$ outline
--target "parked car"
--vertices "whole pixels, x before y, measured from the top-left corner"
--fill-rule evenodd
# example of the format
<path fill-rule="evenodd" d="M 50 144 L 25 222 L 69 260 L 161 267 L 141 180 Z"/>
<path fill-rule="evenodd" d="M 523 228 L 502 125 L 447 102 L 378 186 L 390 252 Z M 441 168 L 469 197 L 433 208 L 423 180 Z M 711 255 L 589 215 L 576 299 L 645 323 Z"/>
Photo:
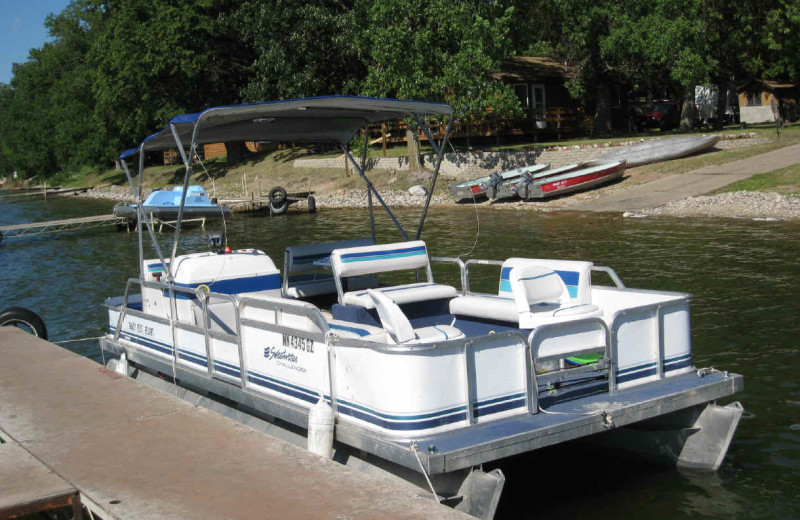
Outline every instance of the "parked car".
<path fill-rule="evenodd" d="M 681 114 L 679 102 L 675 101 L 663 101 L 656 104 L 653 110 L 645 114 L 645 126 L 648 128 L 658 128 L 662 130 L 679 127 Z"/>

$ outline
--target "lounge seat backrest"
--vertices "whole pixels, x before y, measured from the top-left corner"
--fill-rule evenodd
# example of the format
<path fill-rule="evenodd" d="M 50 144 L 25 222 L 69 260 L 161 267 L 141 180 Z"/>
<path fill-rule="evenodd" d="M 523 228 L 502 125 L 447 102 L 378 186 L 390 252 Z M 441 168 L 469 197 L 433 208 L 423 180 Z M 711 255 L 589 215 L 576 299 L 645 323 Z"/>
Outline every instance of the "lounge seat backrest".
<path fill-rule="evenodd" d="M 333 250 L 331 254 L 331 262 L 340 303 L 343 303 L 342 278 L 386 272 L 424 268 L 426 272 L 428 283 L 433 283 L 433 278 L 426 246 L 423 241 L 404 242 Z"/>
<path fill-rule="evenodd" d="M 322 294 L 334 294 L 336 290 L 332 275 L 324 272 L 324 268 L 313 262 L 328 258 L 334 250 L 344 248 L 373 245 L 375 241 L 371 238 L 358 239 L 288 246 L 285 250 L 283 280 L 282 287 L 284 296 L 296 297 L 305 296 L 314 296 Z"/>
<path fill-rule="evenodd" d="M 531 306 L 538 304 L 556 304 L 566 289 L 561 277 L 554 271 L 545 267 L 536 265 L 526 265 L 515 267 L 509 275 L 518 313 L 524 313 L 531 312 Z"/>
<path fill-rule="evenodd" d="M 564 260 L 534 259 L 522 258 L 509 258 L 502 265 L 498 295 L 503 297 L 514 298 L 510 277 L 512 270 L 520 266 L 534 265 L 552 270 L 560 277 L 564 287 L 562 294 L 555 300 L 561 303 L 569 302 L 587 304 L 591 304 L 591 274 L 592 262 Z"/>

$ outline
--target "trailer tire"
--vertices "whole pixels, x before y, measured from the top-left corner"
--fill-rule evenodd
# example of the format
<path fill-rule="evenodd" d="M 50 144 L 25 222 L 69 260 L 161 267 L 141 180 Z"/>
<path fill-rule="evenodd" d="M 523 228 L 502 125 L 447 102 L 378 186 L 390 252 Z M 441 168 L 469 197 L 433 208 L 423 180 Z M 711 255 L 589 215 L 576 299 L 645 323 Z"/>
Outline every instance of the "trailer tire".
<path fill-rule="evenodd" d="M 287 191 L 282 187 L 278 186 L 271 189 L 268 195 L 269 202 L 277 207 L 281 206 L 283 202 L 287 200 Z"/>
<path fill-rule="evenodd" d="M 312 213 L 316 213 L 317 208 L 316 207 L 316 202 L 314 197 L 312 196 L 308 196 L 307 200 L 308 208 L 308 212 L 314 214 Z"/>
<path fill-rule="evenodd" d="M 34 312 L 22 307 L 11 307 L 0 312 L 0 326 L 13 326 L 24 329 L 35 336 L 39 337 L 43 339 L 47 339 L 47 330 L 43 320 Z"/>
<path fill-rule="evenodd" d="M 272 215 L 280 215 L 286 212 L 289 206 L 289 201 L 285 200 L 281 203 L 274 203 L 271 199 L 268 203 L 269 209 Z"/>

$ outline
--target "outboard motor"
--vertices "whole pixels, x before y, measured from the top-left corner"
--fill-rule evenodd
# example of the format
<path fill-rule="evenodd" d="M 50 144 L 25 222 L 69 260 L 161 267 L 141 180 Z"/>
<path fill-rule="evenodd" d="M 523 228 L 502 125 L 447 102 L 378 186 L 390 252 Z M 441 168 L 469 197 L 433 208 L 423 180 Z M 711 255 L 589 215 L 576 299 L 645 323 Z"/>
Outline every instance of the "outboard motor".
<path fill-rule="evenodd" d="M 522 173 L 520 181 L 511 189 L 512 193 L 518 194 L 522 191 L 521 197 L 526 199 L 530 187 L 533 183 L 533 178 L 528 171 Z"/>
<path fill-rule="evenodd" d="M 225 248 L 224 244 L 225 242 L 223 233 L 217 232 L 213 232 L 208 235 L 209 244 L 211 252 L 218 254 L 222 254 L 225 252 Z"/>
<path fill-rule="evenodd" d="M 495 198 L 496 194 L 497 186 L 503 182 L 503 178 L 501 174 L 495 171 L 496 172 L 491 173 L 488 181 L 480 185 L 482 189 L 486 191 L 489 198 Z"/>

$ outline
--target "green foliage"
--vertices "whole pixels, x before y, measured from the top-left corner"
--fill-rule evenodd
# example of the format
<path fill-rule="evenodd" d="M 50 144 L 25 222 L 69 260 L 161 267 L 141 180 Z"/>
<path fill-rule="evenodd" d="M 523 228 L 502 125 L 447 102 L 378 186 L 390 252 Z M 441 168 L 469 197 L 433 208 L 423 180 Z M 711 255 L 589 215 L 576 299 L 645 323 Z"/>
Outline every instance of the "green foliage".
<path fill-rule="evenodd" d="M 110 155 L 133 143 L 138 142 L 158 127 L 165 125 L 176 114 L 197 111 L 207 106 L 237 102 L 243 64 L 239 60 L 239 47 L 230 26 L 218 22 L 221 14 L 238 3 L 233 0 L 136 0 L 114 1 L 89 0 L 104 12 L 104 25 L 88 57 L 95 67 L 93 90 L 96 101 L 96 114 L 109 131 L 106 152 Z"/>
<path fill-rule="evenodd" d="M 353 41 L 356 28 L 356 14 L 352 0 L 256 0 L 244 3 L 224 19 L 247 46 L 253 58 L 247 69 L 249 79 L 240 92 L 245 100 L 253 101 L 335 94 L 352 94 L 357 92 L 360 79 L 364 76 L 364 67 L 359 61 Z"/>
<path fill-rule="evenodd" d="M 359 4 L 365 18 L 361 25 L 367 29 L 357 35 L 358 47 L 364 50 L 363 60 L 368 65 L 363 91 L 367 95 L 447 101 L 453 105 L 458 116 L 485 114 L 490 107 L 495 113 L 507 114 L 519 109 L 519 104 L 509 86 L 490 78 L 489 72 L 499 69 L 501 60 L 512 53 L 509 34 L 514 14 L 514 8 L 505 6 L 503 2 L 426 0 L 385 0 L 379 1 L 361 0 Z"/>
<path fill-rule="evenodd" d="M 631 89 L 689 91 L 692 84 L 737 82 L 752 78 L 800 82 L 800 4 L 795 0 L 721 2 L 714 0 L 308 0 L 74 0 L 62 12 L 49 17 L 46 24 L 52 40 L 31 52 L 25 63 L 15 64 L 11 85 L 0 85 L 0 177 L 16 170 L 24 177 L 59 175 L 66 179 L 84 167 L 109 166 L 119 151 L 134 144 L 179 113 L 193 112 L 208 106 L 246 101 L 346 93 L 448 101 L 460 118 L 519 113 L 519 104 L 509 85 L 491 78 L 506 58 L 516 55 L 548 56 L 566 60 L 577 75 L 568 85 L 572 95 L 600 117 L 611 83 L 628 85 Z"/>

